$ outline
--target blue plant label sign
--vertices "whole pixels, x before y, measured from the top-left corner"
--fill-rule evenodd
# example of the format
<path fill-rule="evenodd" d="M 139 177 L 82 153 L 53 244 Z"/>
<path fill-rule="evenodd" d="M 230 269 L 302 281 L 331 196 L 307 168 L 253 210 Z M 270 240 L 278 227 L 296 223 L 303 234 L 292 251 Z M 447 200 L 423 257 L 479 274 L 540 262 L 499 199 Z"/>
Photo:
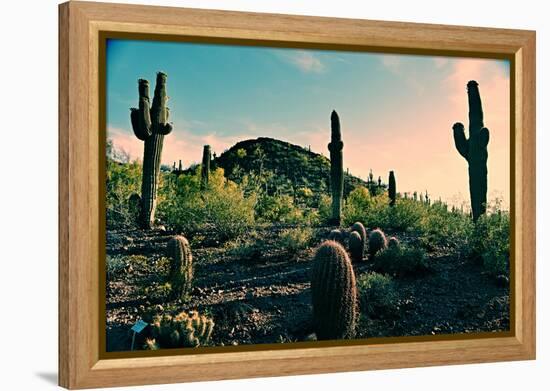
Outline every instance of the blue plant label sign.
<path fill-rule="evenodd" d="M 131 330 L 132 330 L 137 333 L 140 333 L 148 324 L 142 320 L 140 319 L 132 326 Z"/>

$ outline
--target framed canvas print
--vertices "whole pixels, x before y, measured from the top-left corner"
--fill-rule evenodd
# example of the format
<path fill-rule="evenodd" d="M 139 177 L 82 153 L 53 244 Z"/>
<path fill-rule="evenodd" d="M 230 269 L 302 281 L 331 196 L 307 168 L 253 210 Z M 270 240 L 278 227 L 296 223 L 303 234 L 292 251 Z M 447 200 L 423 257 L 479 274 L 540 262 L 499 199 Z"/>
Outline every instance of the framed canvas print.
<path fill-rule="evenodd" d="M 60 385 L 69 388 L 82 388 L 530 359 L 535 359 L 535 32 L 528 31 L 80 2 L 60 4 L 60 338 L 59 355 Z"/>

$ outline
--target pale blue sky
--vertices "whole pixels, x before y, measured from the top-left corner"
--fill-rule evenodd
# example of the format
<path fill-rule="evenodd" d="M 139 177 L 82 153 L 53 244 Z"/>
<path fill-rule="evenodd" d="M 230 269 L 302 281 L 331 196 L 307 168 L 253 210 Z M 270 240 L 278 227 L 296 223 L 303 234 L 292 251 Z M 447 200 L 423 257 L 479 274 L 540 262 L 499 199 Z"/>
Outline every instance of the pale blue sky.
<path fill-rule="evenodd" d="M 264 136 L 277 138 L 304 146 L 311 145 L 312 150 L 327 155 L 326 145 L 329 141 L 330 113 L 335 108 L 340 115 L 344 140 L 344 164 L 354 174 L 366 177 L 370 168 L 385 178 L 389 170 L 395 170 L 400 191 L 426 190 L 449 201 L 457 194 L 467 195 L 467 175 L 465 162 L 453 148 L 451 125 L 458 120 L 467 123 L 467 100 L 465 84 L 471 79 L 478 80 L 486 114 L 486 125 L 491 131 L 489 174 L 489 189 L 508 200 L 509 125 L 508 66 L 507 61 L 348 52 L 122 40 L 109 40 L 107 47 L 107 114 L 108 136 L 136 158 L 141 158 L 142 144 L 132 134 L 128 109 L 137 105 L 137 78 L 145 78 L 150 81 L 152 94 L 156 72 L 161 70 L 169 74 L 167 87 L 174 131 L 166 138 L 162 161 L 166 163 L 181 159 L 187 164 L 200 161 L 203 144 L 209 143 L 218 154 L 244 138 Z M 448 175 L 457 175 L 451 182 Z"/>

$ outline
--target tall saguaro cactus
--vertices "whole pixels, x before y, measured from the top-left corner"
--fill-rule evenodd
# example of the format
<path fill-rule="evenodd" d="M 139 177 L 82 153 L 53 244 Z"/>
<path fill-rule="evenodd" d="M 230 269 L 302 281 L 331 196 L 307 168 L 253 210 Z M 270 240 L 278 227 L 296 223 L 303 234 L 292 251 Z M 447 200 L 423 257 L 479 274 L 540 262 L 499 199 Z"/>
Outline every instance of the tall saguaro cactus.
<path fill-rule="evenodd" d="M 389 173 L 388 190 L 390 201 L 390 206 L 394 206 L 396 201 L 396 182 L 395 178 L 394 171 L 390 171 Z"/>
<path fill-rule="evenodd" d="M 201 169 L 201 189 L 206 189 L 208 185 L 209 179 L 210 166 L 211 158 L 211 149 L 209 145 L 204 145 L 203 150 L 202 162 Z"/>
<path fill-rule="evenodd" d="M 330 156 L 331 167 L 330 172 L 332 200 L 332 214 L 331 223 L 335 225 L 340 225 L 341 219 L 341 211 L 343 192 L 343 144 L 341 134 L 340 123 L 338 115 L 333 109 L 331 116 L 331 141 L 328 145 Z"/>
<path fill-rule="evenodd" d="M 168 122 L 169 110 L 166 106 L 167 99 L 166 84 L 167 74 L 158 71 L 156 79 L 153 101 L 150 106 L 149 83 L 146 79 L 138 79 L 139 108 L 131 108 L 131 123 L 136 137 L 144 142 L 141 206 L 140 210 L 139 225 L 144 229 L 151 229 L 154 223 L 156 204 L 156 196 L 164 136 L 172 132 L 172 125 Z"/>
<path fill-rule="evenodd" d="M 466 139 L 463 123 L 458 122 L 453 125 L 453 130 L 455 146 L 461 156 L 465 158 L 468 163 L 469 181 L 471 204 L 473 220 L 476 221 L 486 211 L 487 183 L 487 160 L 488 156 L 487 147 L 489 140 L 489 130 L 484 127 L 482 105 L 477 81 L 472 80 L 468 82 L 467 89 L 469 108 L 469 138 Z"/>

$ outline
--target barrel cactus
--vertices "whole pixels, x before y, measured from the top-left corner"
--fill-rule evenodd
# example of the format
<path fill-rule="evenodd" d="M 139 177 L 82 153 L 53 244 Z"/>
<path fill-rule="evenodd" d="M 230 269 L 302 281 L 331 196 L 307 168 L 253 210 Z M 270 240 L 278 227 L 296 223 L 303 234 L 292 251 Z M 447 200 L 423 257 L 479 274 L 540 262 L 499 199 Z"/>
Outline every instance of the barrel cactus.
<path fill-rule="evenodd" d="M 330 170 L 330 182 L 332 198 L 332 215 L 330 222 L 335 225 L 340 225 L 341 219 L 341 212 L 344 182 L 343 181 L 343 144 L 341 134 L 340 124 L 338 115 L 336 111 L 332 111 L 331 118 L 331 141 L 328 145 L 330 156 L 331 167 Z"/>
<path fill-rule="evenodd" d="M 338 243 L 334 241 L 326 241 L 317 249 L 314 257 L 311 286 L 314 324 L 316 335 L 319 340 L 324 340 L 354 338 L 357 313 L 356 304 L 357 293 L 354 272 L 349 258 L 344 248 Z"/>
<path fill-rule="evenodd" d="M 167 255 L 170 261 L 170 270 L 169 279 L 174 297 L 183 297 L 188 294 L 191 288 L 192 284 L 193 271 L 192 256 L 191 250 L 188 242 L 186 238 L 182 236 L 175 236 L 169 240 L 167 247 Z"/>
<path fill-rule="evenodd" d="M 359 233 L 355 231 L 351 231 L 349 238 L 349 250 L 352 262 L 361 262 L 363 258 L 364 246 L 363 241 Z"/>
<path fill-rule="evenodd" d="M 398 247 L 400 246 L 400 242 L 399 241 L 395 236 L 391 236 L 388 240 L 388 248 Z"/>
<path fill-rule="evenodd" d="M 160 348 L 175 348 L 204 346 L 209 343 L 214 326 L 213 320 L 194 311 L 188 313 L 184 312 L 174 316 L 167 314 L 156 315 L 151 324 L 151 330 L 153 338 L 146 341 L 145 349 L 152 350 L 156 350 Z"/>
<path fill-rule="evenodd" d="M 390 171 L 389 174 L 388 189 L 388 193 L 390 200 L 390 206 L 394 206 L 396 201 L 396 182 L 395 178 L 394 171 Z"/>
<path fill-rule="evenodd" d="M 167 74 L 158 71 L 157 75 L 153 101 L 150 106 L 149 89 L 149 82 L 144 79 L 138 79 L 139 108 L 131 108 L 131 121 L 134 133 L 138 139 L 144 141 L 143 167 L 141 193 L 141 203 L 139 223 L 142 229 L 151 229 L 154 224 L 156 205 L 156 198 L 164 136 L 169 134 L 172 130 L 172 125 L 168 122 L 169 110 L 166 106 L 167 97 L 166 92 L 166 86 Z"/>
<path fill-rule="evenodd" d="M 463 123 L 458 122 L 453 125 L 453 131 L 455 146 L 460 155 L 467 161 L 468 165 L 470 196 L 473 220 L 476 221 L 480 216 L 486 212 L 487 194 L 487 164 L 488 154 L 487 147 L 489 140 L 489 130 L 484 127 L 482 105 L 477 81 L 472 80 L 468 82 L 467 89 L 469 108 L 469 138 L 466 139 Z"/>
<path fill-rule="evenodd" d="M 328 239 L 331 240 L 341 243 L 345 242 L 344 241 L 344 237 L 343 232 L 339 229 L 334 229 L 332 230 L 331 230 L 328 236 Z"/>
<path fill-rule="evenodd" d="M 208 185 L 209 179 L 210 168 L 211 156 L 211 149 L 209 145 L 204 145 L 201 169 L 201 187 L 202 189 L 206 189 Z"/>
<path fill-rule="evenodd" d="M 352 225 L 351 230 L 357 232 L 360 236 L 362 240 L 364 246 L 366 245 L 367 235 L 366 230 L 364 226 L 361 222 L 356 222 Z"/>
<path fill-rule="evenodd" d="M 376 255 L 376 253 L 386 248 L 387 246 L 387 239 L 383 231 L 377 228 L 371 231 L 369 235 L 369 240 L 368 245 L 369 255 L 372 257 Z"/>

